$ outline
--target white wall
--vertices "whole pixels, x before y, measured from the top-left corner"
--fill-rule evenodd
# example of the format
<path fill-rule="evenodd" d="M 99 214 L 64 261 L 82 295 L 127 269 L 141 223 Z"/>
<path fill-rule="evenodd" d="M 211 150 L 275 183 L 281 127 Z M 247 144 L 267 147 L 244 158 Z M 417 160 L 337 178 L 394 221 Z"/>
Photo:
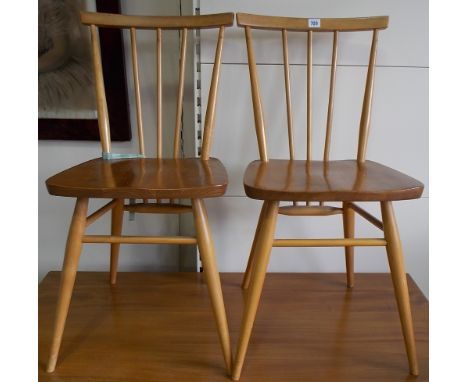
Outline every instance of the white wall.
<path fill-rule="evenodd" d="M 61 269 L 68 229 L 74 206 L 74 199 L 70 198 L 55 197 L 48 194 L 44 180 L 58 172 L 92 158 L 99 157 L 101 151 L 99 142 L 56 141 L 39 141 L 38 156 L 38 181 L 39 197 L 38 223 L 39 281 L 48 271 Z M 155 114 L 154 110 L 156 85 L 155 76 L 155 32 L 140 31 L 137 33 L 143 116 L 145 127 L 145 139 L 149 156 L 155 153 Z M 179 269 L 179 250 L 177 246 L 121 245 L 121 251 L 119 269 L 123 271 L 138 270 L 152 270 L 175 271 Z M 178 61 L 178 32 L 171 31 L 163 34 L 163 48 L 164 104 L 164 154 L 168 155 L 168 150 L 172 145 L 175 108 L 174 95 L 177 89 Z M 152 215 L 142 214 L 136 216 L 136 221 L 129 221 L 127 214 L 124 219 L 124 234 L 141 234 L 176 235 L 179 231 L 179 218 L 175 215 Z M 178 15 L 180 11 L 180 1 L 166 1 L 162 2 L 149 0 L 129 1 L 121 0 L 122 13 L 141 14 Z M 137 152 L 133 79 L 131 72 L 131 61 L 129 53 L 129 37 L 128 32 L 125 37 L 126 60 L 130 113 L 130 117 L 132 124 L 133 138 L 131 142 L 113 143 L 113 152 Z M 80 262 L 79 270 L 108 270 L 109 256 L 109 245 L 85 245 Z M 110 229 L 110 213 L 89 228 L 88 232 L 107 234 Z M 92 211 L 104 203 L 92 199 L 89 210 Z"/>
<path fill-rule="evenodd" d="M 229 11 L 304 17 L 340 17 L 390 15 L 389 29 L 380 32 L 372 123 L 367 157 L 409 174 L 425 183 L 426 187 L 422 199 L 395 203 L 408 271 L 427 296 L 428 292 L 428 7 L 427 1 L 342 0 L 247 1 L 201 0 L 201 14 Z M 245 197 L 242 182 L 244 169 L 251 160 L 258 158 L 250 91 L 244 34 L 242 28 L 234 27 L 226 31 L 217 113 L 217 126 L 212 155 L 221 159 L 229 171 L 229 188 L 224 198 L 209 200 L 207 204 L 221 271 L 244 271 L 261 204 Z M 369 49 L 370 33 L 357 32 L 340 35 L 336 97 L 331 155 L 334 160 L 355 157 L 359 116 Z M 269 152 L 279 157 L 287 158 L 286 117 L 282 66 L 273 64 L 283 63 L 279 33 L 254 31 L 254 38 L 262 38 L 265 45 L 256 44 L 256 54 L 268 134 Z M 343 249 L 337 248 L 286 249 L 274 248 L 269 271 L 314 272 L 345 272 Z M 314 97 L 313 136 L 315 153 L 322 153 L 331 50 L 331 36 L 316 33 L 314 37 Z M 304 142 L 305 130 L 305 35 L 290 33 L 290 50 L 291 74 L 296 142 Z M 340 216 L 326 218 L 279 218 L 276 236 L 339 237 L 342 233 Z M 356 248 L 356 272 L 388 272 L 388 267 L 384 250 L 380 248 Z M 202 32 L 201 52 L 202 70 L 202 104 L 205 108 L 216 37 L 212 31 Z M 357 217 L 357 235 L 379 235 L 368 223 Z M 378 205 L 374 203 L 363 203 L 367 209 L 379 216 Z M 305 153 L 305 147 L 296 146 L 298 156 Z"/>

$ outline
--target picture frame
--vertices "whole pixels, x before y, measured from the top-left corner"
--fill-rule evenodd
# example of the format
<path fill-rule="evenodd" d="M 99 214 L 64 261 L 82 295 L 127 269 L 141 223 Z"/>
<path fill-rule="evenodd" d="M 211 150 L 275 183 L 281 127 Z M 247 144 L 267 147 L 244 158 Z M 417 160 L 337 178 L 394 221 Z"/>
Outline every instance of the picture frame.
<path fill-rule="evenodd" d="M 125 59 L 122 33 L 119 29 L 101 28 L 99 32 L 104 79 L 109 116 L 111 139 L 115 141 L 128 141 L 132 138 L 131 133 L 125 65 Z M 98 119 L 38 118 L 38 140 L 66 140 L 95 141 L 100 139 L 99 134 Z M 108 13 L 120 13 L 120 0 L 96 0 L 96 11 Z"/>

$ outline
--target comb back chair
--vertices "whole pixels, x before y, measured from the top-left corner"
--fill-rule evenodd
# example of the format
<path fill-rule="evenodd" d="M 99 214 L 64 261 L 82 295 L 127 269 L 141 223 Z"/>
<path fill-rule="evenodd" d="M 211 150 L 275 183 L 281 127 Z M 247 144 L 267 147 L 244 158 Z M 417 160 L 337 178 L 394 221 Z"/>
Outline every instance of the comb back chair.
<path fill-rule="evenodd" d="M 226 368 L 229 374 L 231 366 L 231 352 L 228 328 L 221 287 L 211 235 L 203 199 L 223 195 L 227 185 L 227 175 L 224 167 L 220 161 L 209 157 L 215 118 L 215 108 L 225 27 L 232 26 L 234 15 L 230 13 L 196 16 L 137 16 L 96 13 L 81 13 L 81 23 L 90 26 L 91 34 L 98 117 L 102 157 L 78 165 L 53 176 L 46 181 L 49 194 L 76 198 L 76 205 L 72 219 L 65 251 L 52 343 L 47 368 L 48 373 L 54 371 L 56 364 L 77 270 L 82 243 L 107 243 L 111 244 L 110 269 L 110 283 L 115 284 L 120 244 L 165 244 L 198 245 L 223 353 Z M 118 154 L 112 152 L 105 90 L 104 85 L 98 31 L 100 27 L 130 30 L 139 150 L 139 154 Z M 180 158 L 180 142 L 183 96 L 188 30 L 216 27 L 219 31 L 206 114 L 200 158 Z M 154 30 L 156 35 L 156 104 L 157 124 L 156 158 L 146 158 L 143 127 L 137 47 L 136 29 Z M 164 30 L 179 30 L 180 37 L 179 81 L 177 95 L 173 158 L 162 158 L 162 38 Z M 122 236 L 122 223 L 124 211 L 139 213 L 172 214 L 193 213 L 197 236 Z M 84 229 L 112 209 L 111 235 L 86 235 Z M 111 198 L 111 201 L 87 217 L 88 198 Z M 141 203 L 125 204 L 126 199 L 142 199 Z M 191 204 L 180 203 L 176 199 L 191 199 Z"/>
<path fill-rule="evenodd" d="M 400 239 L 391 202 L 398 200 L 420 198 L 424 185 L 408 176 L 378 163 L 366 160 L 366 149 L 370 125 L 371 108 L 376 60 L 376 50 L 379 31 L 388 27 L 388 17 L 351 18 L 335 19 L 328 18 L 316 19 L 266 16 L 237 13 L 237 24 L 245 29 L 245 33 L 256 134 L 260 159 L 249 164 L 244 174 L 244 188 L 248 197 L 264 201 L 259 219 L 242 285 L 247 292 L 241 329 L 232 376 L 234 380 L 239 379 L 244 361 L 262 290 L 272 247 L 344 247 L 345 251 L 348 288 L 354 285 L 354 246 L 386 246 L 411 374 L 418 375 L 418 366 L 408 290 Z M 373 32 L 359 130 L 359 137 L 356 159 L 335 161 L 329 160 L 338 51 L 339 32 L 368 31 Z M 289 160 L 269 159 L 266 142 L 264 115 L 262 107 L 251 29 L 279 31 L 281 35 L 282 44 L 289 152 Z M 317 32 L 333 33 L 333 42 L 324 148 L 322 161 L 312 160 L 312 35 Z M 307 33 L 307 119 L 306 160 L 296 160 L 295 155 L 288 50 L 288 31 Z M 274 233 L 278 214 L 292 216 L 323 216 L 343 214 L 344 238 L 330 239 L 274 239 Z M 383 238 L 354 238 L 355 212 L 383 231 Z M 354 203 L 359 201 L 375 201 L 381 204 L 383 222 Z M 342 202 L 341 207 L 326 206 L 323 202 Z M 292 202 L 292 204 L 280 206 L 280 202 Z"/>

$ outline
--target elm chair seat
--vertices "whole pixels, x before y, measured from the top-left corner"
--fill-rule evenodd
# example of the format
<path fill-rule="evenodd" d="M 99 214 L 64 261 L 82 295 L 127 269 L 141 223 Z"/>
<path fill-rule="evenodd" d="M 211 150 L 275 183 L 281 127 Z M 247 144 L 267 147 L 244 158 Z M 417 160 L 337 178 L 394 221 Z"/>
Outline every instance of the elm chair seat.
<path fill-rule="evenodd" d="M 360 164 L 357 160 L 319 161 L 289 160 L 271 159 L 267 162 L 257 160 L 250 163 L 245 171 L 244 182 L 245 191 L 248 197 L 259 200 L 312 201 L 377 201 L 404 200 L 417 198 L 421 196 L 424 187 L 422 183 L 411 177 L 396 170 L 373 161 L 366 161 Z"/>
<path fill-rule="evenodd" d="M 205 161 L 195 158 L 182 159 L 162 158 L 152 158 L 105 160 L 101 158 L 97 158 L 70 168 L 53 176 L 46 181 L 47 188 L 50 194 L 59 196 L 107 198 L 162 199 L 175 199 L 216 197 L 224 195 L 227 185 L 227 175 L 224 165 L 217 159 L 211 158 Z"/>

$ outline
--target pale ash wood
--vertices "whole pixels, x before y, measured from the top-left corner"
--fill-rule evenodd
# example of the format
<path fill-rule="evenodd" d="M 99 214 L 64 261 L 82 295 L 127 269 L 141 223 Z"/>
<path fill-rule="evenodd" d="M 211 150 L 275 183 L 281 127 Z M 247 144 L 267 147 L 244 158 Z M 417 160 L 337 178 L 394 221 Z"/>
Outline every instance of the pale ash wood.
<path fill-rule="evenodd" d="M 355 230 L 355 211 L 351 208 L 350 203 L 343 202 L 342 206 L 343 216 L 343 229 L 345 238 L 354 238 Z M 346 273 L 347 277 L 347 287 L 350 288 L 354 287 L 354 246 L 346 246 L 345 249 Z"/>
<path fill-rule="evenodd" d="M 349 203 L 349 207 L 352 209 L 362 217 L 381 230 L 383 230 L 383 223 L 378 219 L 371 214 L 354 203 L 350 202 L 352 203 Z"/>
<path fill-rule="evenodd" d="M 124 28 L 153 29 L 159 28 L 162 29 L 181 29 L 185 28 L 192 29 L 203 29 L 218 28 L 222 26 L 232 26 L 234 19 L 234 13 L 225 13 L 190 16 L 147 16 L 129 15 L 102 13 L 81 12 L 81 22 L 86 25 L 94 25 L 104 27 Z"/>
<path fill-rule="evenodd" d="M 53 334 L 51 348 L 47 368 L 47 372 L 53 372 L 55 369 L 69 307 L 79 261 L 81 251 L 82 241 L 81 241 L 86 225 L 86 217 L 88 206 L 88 198 L 77 198 L 75 207 L 69 231 L 65 252 L 64 261 L 62 269 L 59 291 L 59 298 L 57 304 L 55 319 L 55 324 Z"/>
<path fill-rule="evenodd" d="M 376 56 L 376 50 L 378 39 L 378 30 L 374 30 L 372 38 L 372 42 L 369 60 L 365 90 L 359 130 L 359 135 L 357 159 L 361 163 L 365 161 L 365 157 L 370 126 L 371 112 L 373 93 L 375 72 Z"/>
<path fill-rule="evenodd" d="M 163 119 L 162 110 L 162 32 L 161 28 L 157 28 L 156 35 L 157 44 L 156 49 L 156 61 L 157 59 L 156 68 L 156 80 L 157 84 L 156 105 L 157 130 L 156 139 L 156 149 L 157 157 L 160 158 L 162 157 L 162 123 Z"/>
<path fill-rule="evenodd" d="M 326 135 L 324 149 L 323 160 L 328 162 L 329 158 L 332 126 L 334 101 L 335 87 L 336 75 L 338 47 L 338 31 L 334 31 L 333 36 L 332 60 L 330 76 L 329 95 L 327 114 L 326 129 Z"/>
<path fill-rule="evenodd" d="M 279 204 L 277 201 L 265 201 L 265 210 L 260 225 L 258 241 L 253 254 L 255 260 L 249 287 L 248 287 L 237 349 L 232 376 L 232 380 L 239 380 L 254 322 L 259 303 L 264 281 L 273 243 Z"/>
<path fill-rule="evenodd" d="M 328 206 L 280 206 L 279 209 L 279 215 L 296 216 L 328 216 L 333 215 L 342 214 L 342 209 L 338 207 Z"/>
<path fill-rule="evenodd" d="M 192 202 L 195 226 L 199 251 L 203 267 L 203 272 L 208 288 L 216 321 L 219 336 L 223 352 L 226 369 L 230 375 L 232 363 L 232 356 L 229 332 L 220 279 L 216 262 L 216 257 L 214 252 L 214 248 L 205 207 L 202 199 L 193 199 Z"/>
<path fill-rule="evenodd" d="M 284 77 L 285 85 L 286 105 L 287 113 L 288 135 L 289 151 L 290 155 L 290 159 L 294 159 L 295 155 L 294 142 L 293 119 L 291 101 L 290 71 L 289 62 L 288 47 L 287 30 L 283 29 L 282 32 L 283 54 L 283 61 Z"/>
<path fill-rule="evenodd" d="M 381 202 L 381 208 L 384 227 L 384 235 L 387 241 L 387 252 L 390 269 L 402 328 L 409 365 L 410 373 L 417 376 L 419 373 L 413 324 L 410 301 L 403 255 L 399 233 L 393 209 L 392 202 Z"/>
<path fill-rule="evenodd" d="M 120 236 L 122 233 L 123 218 L 124 210 L 124 199 L 118 199 L 116 204 L 112 211 L 111 224 L 111 236 Z M 119 255 L 120 243 L 111 243 L 110 256 L 110 283 L 115 285 L 117 277 Z"/>
<path fill-rule="evenodd" d="M 116 236 L 110 235 L 83 235 L 82 242 L 85 243 L 114 243 L 137 244 L 171 244 L 188 245 L 192 245 L 197 243 L 196 239 L 192 237 L 178 236 L 128 236 L 122 235 Z"/>
<path fill-rule="evenodd" d="M 312 160 L 312 66 L 313 56 L 312 48 L 313 32 L 308 30 L 307 35 L 307 96 L 307 139 L 307 159 L 308 161 Z"/>
<path fill-rule="evenodd" d="M 215 120 L 216 104 L 217 95 L 221 62 L 221 58 L 224 39 L 224 27 L 220 27 L 219 31 L 214 63 L 209 93 L 203 133 L 203 139 L 201 153 L 201 160 L 208 160 L 210 151 Z"/>
<path fill-rule="evenodd" d="M 139 145 L 139 153 L 143 155 L 145 154 L 144 137 L 143 129 L 142 110 L 141 103 L 140 88 L 139 69 L 138 62 L 136 29 L 131 27 L 131 41 L 132 63 L 133 73 L 136 110 L 137 125 Z"/>
<path fill-rule="evenodd" d="M 91 28 L 91 35 L 93 58 L 93 64 L 95 83 L 98 120 L 100 139 L 103 154 L 111 151 L 109 120 L 106 97 L 105 92 L 103 75 L 100 46 L 98 31 L 96 26 L 92 25 Z"/>
<path fill-rule="evenodd" d="M 363 17 L 357 18 L 320 18 L 320 27 L 309 27 L 309 18 L 302 18 L 258 15 L 242 13 L 236 13 L 237 25 L 257 29 L 275 30 L 284 29 L 294 31 L 307 31 L 311 30 L 318 31 L 360 31 L 376 29 L 385 29 L 388 25 L 388 16 Z"/>
<path fill-rule="evenodd" d="M 86 218 L 86 226 L 88 226 L 95 222 L 97 220 L 103 215 L 114 207 L 118 202 L 116 199 L 114 199 L 90 215 Z"/>
<path fill-rule="evenodd" d="M 259 217 L 256 229 L 250 252 L 246 269 L 244 273 L 243 280 L 241 285 L 242 289 L 247 289 L 250 283 L 251 276 L 253 265 L 254 259 L 253 259 L 257 244 L 261 226 L 263 220 L 265 215 L 266 203 L 263 203 L 261 211 Z"/>
<path fill-rule="evenodd" d="M 129 204 L 124 206 L 124 210 L 129 212 L 144 213 L 174 214 L 191 213 L 193 208 L 189 205 L 186 205 L 174 203 L 136 203 L 134 204 Z"/>
<path fill-rule="evenodd" d="M 251 90 L 256 132 L 259 151 L 260 157 L 262 161 L 268 161 L 265 133 L 264 119 L 260 96 L 260 92 L 257 75 L 255 55 L 252 40 L 250 27 L 246 26 L 245 31 L 249 70 L 251 86 Z"/>
<path fill-rule="evenodd" d="M 187 42 L 187 28 L 182 29 L 182 34 L 180 47 L 179 70 L 179 80 L 177 98 L 176 115 L 175 122 L 176 122 L 174 135 L 173 154 L 174 158 L 179 158 L 180 154 L 180 139 L 182 119 L 183 96 L 184 92 L 185 72 Z"/>
<path fill-rule="evenodd" d="M 273 243 L 273 247 L 338 247 L 345 246 L 343 247 L 354 246 L 385 246 L 387 243 L 385 239 L 375 238 L 362 238 L 352 239 L 348 238 L 344 239 L 335 238 L 333 239 L 275 239 Z"/>

